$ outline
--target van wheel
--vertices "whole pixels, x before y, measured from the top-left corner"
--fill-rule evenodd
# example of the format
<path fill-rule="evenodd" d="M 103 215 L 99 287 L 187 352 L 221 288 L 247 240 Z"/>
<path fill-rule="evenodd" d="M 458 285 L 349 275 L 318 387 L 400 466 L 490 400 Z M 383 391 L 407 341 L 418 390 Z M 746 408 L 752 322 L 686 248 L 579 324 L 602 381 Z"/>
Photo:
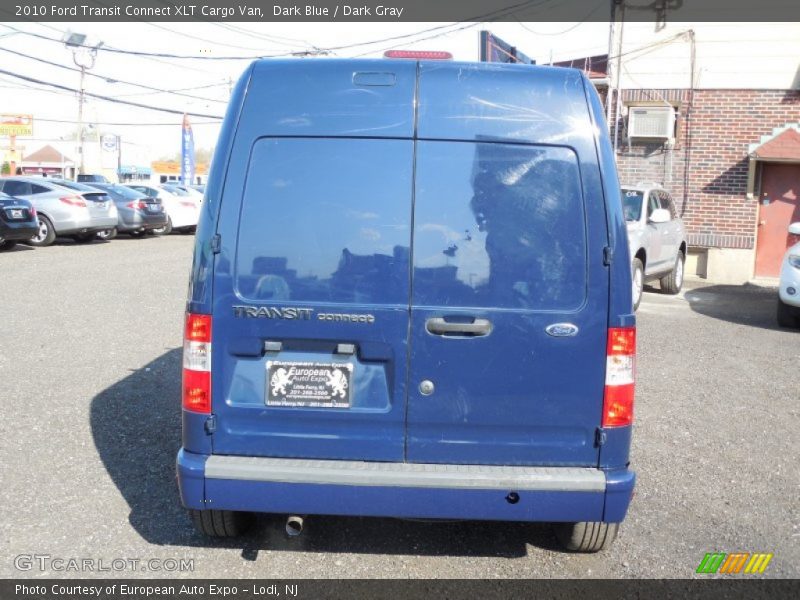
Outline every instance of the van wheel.
<path fill-rule="evenodd" d="M 236 537 L 246 532 L 252 523 L 253 517 L 252 513 L 223 510 L 203 510 L 189 509 L 191 519 L 196 529 L 201 533 L 207 536 L 214 537 Z"/>
<path fill-rule="evenodd" d="M 780 327 L 793 328 L 800 326 L 800 310 L 786 304 L 782 300 L 778 299 L 777 310 L 777 322 Z"/>
<path fill-rule="evenodd" d="M 56 237 L 56 234 L 51 221 L 44 215 L 38 215 L 39 230 L 38 233 L 33 237 L 28 240 L 28 243 L 33 246 L 42 247 L 51 245 L 54 241 Z"/>
<path fill-rule="evenodd" d="M 660 285 L 662 293 L 671 294 L 677 294 L 681 291 L 684 275 L 684 266 L 685 258 L 682 252 L 679 251 L 672 271 L 666 276 L 660 279 Z"/>
<path fill-rule="evenodd" d="M 642 261 L 638 258 L 634 258 L 632 262 L 632 291 L 633 309 L 635 312 L 638 308 L 642 299 L 644 282 L 644 271 Z"/>
<path fill-rule="evenodd" d="M 556 525 L 555 532 L 558 539 L 563 548 L 569 551 L 591 553 L 608 549 L 616 538 L 619 527 L 619 523 L 591 522 L 578 522 L 576 523 L 560 523 Z"/>

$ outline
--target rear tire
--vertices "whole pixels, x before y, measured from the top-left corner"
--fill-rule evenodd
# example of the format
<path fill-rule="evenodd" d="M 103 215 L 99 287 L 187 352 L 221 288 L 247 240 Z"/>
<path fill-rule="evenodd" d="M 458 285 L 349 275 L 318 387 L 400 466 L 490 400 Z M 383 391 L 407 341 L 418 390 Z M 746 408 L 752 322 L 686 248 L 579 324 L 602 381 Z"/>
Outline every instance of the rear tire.
<path fill-rule="evenodd" d="M 800 324 L 800 309 L 785 304 L 779 297 L 777 305 L 777 322 L 780 327 L 789 328 L 797 328 Z"/>
<path fill-rule="evenodd" d="M 660 286 L 663 293 L 674 295 L 679 293 L 681 291 L 684 275 L 684 270 L 685 258 L 683 252 L 679 251 L 676 260 L 675 264 L 671 272 L 660 280 Z"/>
<path fill-rule="evenodd" d="M 39 229 L 39 233 L 28 240 L 28 244 L 37 247 L 43 247 L 51 245 L 54 241 L 56 237 L 56 233 L 50 220 L 44 215 L 38 215 Z"/>
<path fill-rule="evenodd" d="M 145 230 L 139 230 L 137 231 L 132 231 L 128 232 L 131 237 L 136 238 L 142 238 L 146 235 L 147 231 Z"/>
<path fill-rule="evenodd" d="M 632 262 L 632 267 L 631 271 L 632 275 L 632 292 L 633 310 L 636 311 L 640 305 L 643 294 L 644 280 L 644 268 L 640 258 L 634 258 Z"/>
<path fill-rule="evenodd" d="M 96 235 L 100 240 L 108 241 L 112 240 L 117 236 L 118 232 L 117 228 L 111 228 L 113 229 L 104 230 L 97 233 Z"/>
<path fill-rule="evenodd" d="M 617 535 L 619 527 L 619 523 L 591 522 L 578 522 L 576 523 L 560 523 L 556 525 L 555 532 L 559 542 L 564 549 L 573 552 L 593 553 L 610 548 Z"/>
<path fill-rule="evenodd" d="M 161 236 L 162 235 L 168 235 L 172 232 L 173 228 L 171 218 L 168 217 L 168 221 L 166 225 L 162 227 L 153 229 L 152 232 L 153 234 Z"/>
<path fill-rule="evenodd" d="M 246 532 L 252 524 L 253 516 L 251 513 L 225 510 L 202 510 L 190 509 L 189 513 L 194 526 L 201 533 L 207 536 L 214 537 L 236 537 Z"/>
<path fill-rule="evenodd" d="M 17 242 L 13 241 L 7 241 L 0 238 L 0 251 L 4 251 L 9 250 L 15 247 Z"/>

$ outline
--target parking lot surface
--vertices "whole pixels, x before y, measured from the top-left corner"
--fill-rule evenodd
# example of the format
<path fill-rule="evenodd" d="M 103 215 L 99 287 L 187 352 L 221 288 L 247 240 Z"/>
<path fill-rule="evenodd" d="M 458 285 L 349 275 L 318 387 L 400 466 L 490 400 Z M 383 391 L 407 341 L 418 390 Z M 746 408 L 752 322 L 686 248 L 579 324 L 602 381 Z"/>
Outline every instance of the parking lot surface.
<path fill-rule="evenodd" d="M 283 518 L 261 518 L 255 531 L 241 541 L 216 542 L 196 534 L 178 501 L 173 462 L 180 443 L 180 383 L 182 322 L 193 235 L 75 244 L 67 242 L 36 251 L 23 246 L 0 255 L 0 397 L 3 403 L 0 438 L 3 461 L 0 501 L 6 516 L 0 523 L 0 577 L 92 576 L 305 577 L 469 578 L 520 577 L 691 577 L 706 552 L 774 552 L 765 577 L 800 576 L 800 464 L 798 453 L 800 332 L 776 329 L 774 290 L 749 286 L 719 286 L 690 282 L 678 297 L 646 292 L 638 316 L 638 387 L 632 461 L 639 478 L 630 513 L 612 550 L 594 556 L 560 553 L 547 526 L 473 522 L 431 523 L 381 519 L 310 517 L 300 538 L 286 538 Z M 134 570 L 106 571 L 115 559 L 191 559 L 194 570 L 168 573 L 139 564 Z M 16 559 L 20 554 L 93 560 L 95 571 L 60 570 Z"/>

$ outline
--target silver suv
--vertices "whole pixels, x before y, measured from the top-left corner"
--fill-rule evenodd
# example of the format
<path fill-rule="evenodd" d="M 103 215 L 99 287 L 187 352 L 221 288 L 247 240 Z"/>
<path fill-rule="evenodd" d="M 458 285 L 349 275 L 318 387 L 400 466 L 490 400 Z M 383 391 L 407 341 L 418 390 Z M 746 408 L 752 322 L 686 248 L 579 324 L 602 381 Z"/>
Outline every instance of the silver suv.
<path fill-rule="evenodd" d="M 622 196 L 632 261 L 632 288 L 634 309 L 638 308 L 641 301 L 644 282 L 649 279 L 659 279 L 662 293 L 677 294 L 681 289 L 684 277 L 684 265 L 687 247 L 685 227 L 677 212 L 673 201 L 669 193 L 657 184 L 640 183 L 634 186 L 622 186 Z"/>

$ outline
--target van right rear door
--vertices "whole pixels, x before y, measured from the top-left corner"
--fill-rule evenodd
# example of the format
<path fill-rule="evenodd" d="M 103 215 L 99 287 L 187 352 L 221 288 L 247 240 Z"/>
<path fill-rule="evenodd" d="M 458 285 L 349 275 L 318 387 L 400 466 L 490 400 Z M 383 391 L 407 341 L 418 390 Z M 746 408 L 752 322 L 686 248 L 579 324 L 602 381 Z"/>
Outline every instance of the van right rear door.
<path fill-rule="evenodd" d="M 565 80 L 562 70 L 494 69 L 431 63 L 422 66 L 419 85 L 420 108 L 416 162 L 408 413 L 407 461 L 420 463 L 597 466 L 599 451 L 595 438 L 601 419 L 605 376 L 609 286 L 603 251 L 608 239 L 602 190 L 583 84 L 578 73 Z"/>

